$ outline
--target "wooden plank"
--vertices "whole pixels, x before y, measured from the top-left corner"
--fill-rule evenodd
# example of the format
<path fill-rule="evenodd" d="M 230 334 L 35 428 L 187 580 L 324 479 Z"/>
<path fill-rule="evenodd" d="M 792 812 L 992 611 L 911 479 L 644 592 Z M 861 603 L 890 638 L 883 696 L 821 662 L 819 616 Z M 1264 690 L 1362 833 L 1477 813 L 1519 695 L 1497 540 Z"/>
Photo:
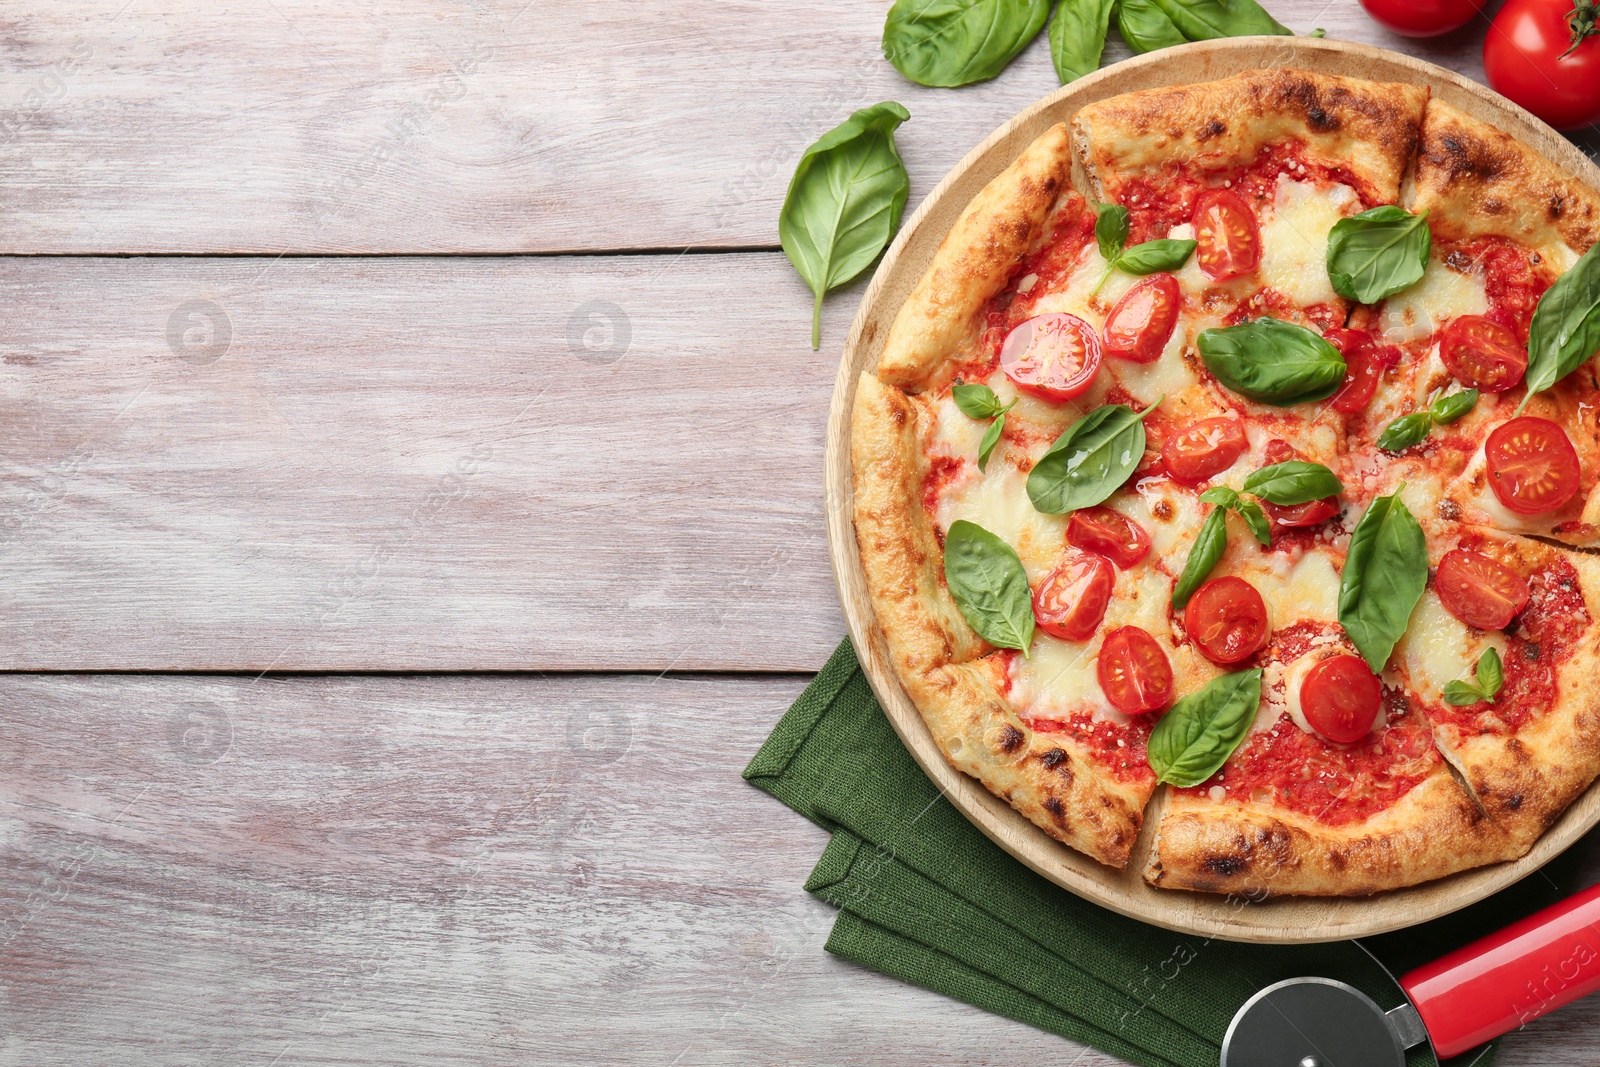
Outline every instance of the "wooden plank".
<path fill-rule="evenodd" d="M 737 772 L 802 685 L 801 679 L 594 677 L 240 679 L 236 677 L 0 676 L 0 913 L 0 1062 L 171 1064 L 234 1062 L 338 1064 L 868 1064 L 891 1065 L 1049 1062 L 1110 1066 L 1114 1059 L 826 957 L 821 948 L 834 913 L 799 888 L 825 841 L 823 832 L 739 780 Z M 1600 1034 L 1600 1004 L 1589 1000 L 1508 1038 L 1501 1064 L 1585 1065 Z"/>
<path fill-rule="evenodd" d="M 82 1 L 24 5 L 0 44 L 0 252 L 241 251 L 302 252 L 509 251 L 776 245 L 775 219 L 795 160 L 806 145 L 857 107 L 890 97 L 906 103 L 913 116 L 899 134 L 917 203 L 967 151 L 1007 118 L 1058 85 L 1042 36 L 994 82 L 957 91 L 926 89 L 905 81 L 879 54 L 884 4 L 821 0 L 777 8 L 751 0 L 643 0 L 629 4 L 570 0 L 484 0 L 468 5 L 409 0 L 374 11 L 303 0 L 189 6 L 178 19 L 156 5 Z M 1292 29 L 1394 48 L 1480 78 L 1483 23 L 1432 42 L 1411 41 L 1384 32 L 1354 4 L 1280 0 L 1269 6 Z M 1580 143 L 1600 150 L 1600 135 L 1591 131 Z M 1129 54 L 1114 41 L 1107 62 Z"/>
<path fill-rule="evenodd" d="M 8 310 L 0 361 L 0 669 L 478 670 L 563 669 L 816 669 L 844 634 L 823 540 L 822 435 L 837 351 L 809 349 L 809 294 L 779 253 L 663 257 L 278 259 L 0 259 L 0 296 Z M 858 291 L 828 301 L 825 338 L 841 345 Z"/>

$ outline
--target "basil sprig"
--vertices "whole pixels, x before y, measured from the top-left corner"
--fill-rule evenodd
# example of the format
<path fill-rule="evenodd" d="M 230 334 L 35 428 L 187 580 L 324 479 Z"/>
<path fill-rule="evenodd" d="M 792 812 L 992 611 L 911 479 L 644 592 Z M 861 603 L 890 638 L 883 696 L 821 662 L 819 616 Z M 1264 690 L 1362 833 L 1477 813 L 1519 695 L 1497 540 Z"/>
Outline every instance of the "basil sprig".
<path fill-rule="evenodd" d="M 1326 466 L 1312 462 L 1292 460 L 1261 468 L 1249 475 L 1244 482 L 1244 490 L 1281 507 L 1298 505 L 1342 493 L 1344 488 L 1339 478 Z"/>
<path fill-rule="evenodd" d="M 887 16 L 882 37 L 883 54 L 893 66 L 912 81 L 926 86 L 953 87 L 994 78 L 1043 29 L 1050 10 L 1050 0 L 895 0 Z"/>
<path fill-rule="evenodd" d="M 1064 431 L 1030 470 L 1026 489 L 1036 510 L 1048 514 L 1060 514 L 1102 503 L 1127 481 L 1144 454 L 1146 438 L 1142 420 L 1160 404 L 1160 398 L 1138 415 L 1122 404 L 1103 405 L 1079 419 Z"/>
<path fill-rule="evenodd" d="M 1258 542 L 1265 546 L 1270 546 L 1271 541 L 1270 525 L 1262 509 L 1258 503 L 1246 500 L 1237 492 L 1227 486 L 1214 486 L 1202 493 L 1199 498 L 1203 502 L 1215 504 L 1240 516 Z"/>
<path fill-rule="evenodd" d="M 1452 680 L 1445 685 L 1443 695 L 1445 702 L 1455 706 L 1464 706 L 1480 702 L 1494 703 L 1503 686 L 1503 666 L 1498 652 L 1491 646 L 1479 658 L 1476 664 L 1474 682 Z"/>
<path fill-rule="evenodd" d="M 1267 316 L 1239 325 L 1205 330 L 1197 337 L 1197 346 L 1208 369 L 1225 386 L 1252 399 L 1280 406 L 1324 399 L 1340 389 L 1346 374 L 1346 363 L 1338 349 L 1318 334 L 1306 328 Z"/>
<path fill-rule="evenodd" d="M 1115 0 L 1061 0 L 1049 25 L 1048 35 L 1053 63 L 1061 84 L 1067 84 L 1097 69 L 1102 57 Z"/>
<path fill-rule="evenodd" d="M 1003 432 L 1007 412 L 1014 407 L 1020 398 L 1015 398 L 1008 404 L 1002 405 L 998 397 L 989 386 L 982 384 L 957 384 L 952 389 L 952 397 L 958 408 L 966 415 L 977 420 L 992 419 L 980 443 L 977 462 L 980 471 L 986 471 L 986 465 Z"/>
<path fill-rule="evenodd" d="M 1119 270 L 1136 277 L 1158 272 L 1180 270 L 1197 247 L 1197 241 L 1190 239 L 1154 239 L 1127 248 L 1126 243 L 1130 231 L 1129 212 L 1124 206 L 1113 204 L 1095 204 L 1098 215 L 1095 229 L 1098 250 L 1107 263 L 1106 269 L 1092 292 L 1098 292 L 1113 271 Z"/>
<path fill-rule="evenodd" d="M 857 111 L 805 150 L 794 172 L 779 218 L 780 241 L 787 257 L 812 289 L 815 296 L 811 339 L 814 350 L 820 346 L 820 313 L 825 292 L 850 280 L 873 262 L 888 243 L 898 225 L 910 188 L 907 173 L 894 144 L 894 131 L 910 114 L 897 102 L 887 101 Z"/>
<path fill-rule="evenodd" d="M 1396 206 L 1381 206 L 1335 222 L 1330 232 L 1326 252 L 1326 266 L 1332 287 L 1340 295 L 1363 304 L 1374 304 L 1409 287 L 1422 278 L 1431 252 L 1431 232 L 1426 222 L 1427 211 L 1418 217 Z"/>
<path fill-rule="evenodd" d="M 1269 35 L 1290 35 L 1291 31 L 1277 21 L 1253 0 L 1152 0 L 1155 4 L 1188 40 L 1197 41 L 1236 36 Z"/>
<path fill-rule="evenodd" d="M 1185 43 L 1187 39 L 1152 0 L 1119 0 L 1116 6 L 1116 17 L 1118 29 L 1123 39 L 1134 52 L 1142 54 L 1162 48 Z"/>
<path fill-rule="evenodd" d="M 1377 440 L 1378 447 L 1384 451 L 1399 452 L 1418 444 L 1428 436 L 1434 424 L 1444 425 L 1456 421 L 1472 410 L 1479 397 L 1478 389 L 1465 389 L 1452 394 L 1438 396 L 1428 408 L 1396 419 L 1389 424 Z"/>
<path fill-rule="evenodd" d="M 963 617 L 982 638 L 995 647 L 1021 649 L 1026 657 L 1034 634 L 1034 620 L 1030 587 L 1020 559 L 1014 549 L 996 535 L 967 520 L 957 520 L 949 527 L 944 544 L 944 570 L 948 587 Z"/>
<path fill-rule="evenodd" d="M 1404 634 L 1411 614 L 1425 587 L 1428 575 L 1428 559 L 1424 532 L 1399 497 L 1399 492 L 1375 499 L 1362 516 L 1352 534 L 1341 578 L 1338 606 L 1339 622 L 1374 673 L 1382 671 L 1400 637 Z"/>
<path fill-rule="evenodd" d="M 1181 787 L 1198 786 L 1219 770 L 1249 732 L 1260 703 L 1262 670 L 1254 668 L 1221 675 L 1199 690 L 1179 700 L 1154 727 L 1147 742 L 1147 757 L 1158 781 Z"/>
<path fill-rule="evenodd" d="M 1525 377 L 1526 395 L 1518 409 L 1518 414 L 1534 394 L 1552 386 L 1600 350 L 1600 243 L 1587 251 L 1571 269 L 1558 278 L 1539 300 L 1530 323 L 1529 360 Z"/>

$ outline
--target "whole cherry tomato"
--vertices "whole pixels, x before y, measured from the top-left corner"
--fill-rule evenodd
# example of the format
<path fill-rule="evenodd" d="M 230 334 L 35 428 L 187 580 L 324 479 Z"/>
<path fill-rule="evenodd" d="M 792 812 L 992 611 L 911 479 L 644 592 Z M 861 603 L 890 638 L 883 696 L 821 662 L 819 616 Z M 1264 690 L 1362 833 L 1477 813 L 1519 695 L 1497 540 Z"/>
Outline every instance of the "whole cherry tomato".
<path fill-rule="evenodd" d="M 1491 87 L 1558 129 L 1577 129 L 1600 121 L 1600 29 L 1597 25 L 1595 0 L 1508 0 L 1493 22 L 1485 39 L 1483 56 L 1486 77 Z"/>
<path fill-rule="evenodd" d="M 1349 654 L 1340 654 L 1321 660 L 1306 675 L 1299 694 L 1302 714 L 1313 730 L 1330 741 L 1353 744 L 1371 732 L 1382 704 L 1381 682 L 1360 657 Z"/>
<path fill-rule="evenodd" d="M 1395 33 L 1410 37 L 1431 37 L 1444 34 L 1463 26 L 1479 13 L 1484 0 L 1361 0 L 1362 5 L 1373 19 Z"/>

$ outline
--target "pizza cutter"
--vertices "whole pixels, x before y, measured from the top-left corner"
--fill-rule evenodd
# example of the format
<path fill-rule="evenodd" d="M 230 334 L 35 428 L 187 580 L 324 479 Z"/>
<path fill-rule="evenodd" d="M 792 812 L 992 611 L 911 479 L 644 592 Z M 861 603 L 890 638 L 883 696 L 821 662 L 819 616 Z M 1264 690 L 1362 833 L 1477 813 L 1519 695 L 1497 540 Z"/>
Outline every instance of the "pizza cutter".
<path fill-rule="evenodd" d="M 1600 988 L 1600 885 L 1596 885 L 1405 975 L 1398 980 L 1408 999 L 1403 1005 L 1385 1012 L 1370 997 L 1344 982 L 1318 977 L 1294 978 L 1271 985 L 1251 997 L 1235 1014 L 1222 1043 L 1221 1067 L 1404 1067 L 1405 1050 L 1430 1040 L 1440 1061 L 1460 1054 Z"/>

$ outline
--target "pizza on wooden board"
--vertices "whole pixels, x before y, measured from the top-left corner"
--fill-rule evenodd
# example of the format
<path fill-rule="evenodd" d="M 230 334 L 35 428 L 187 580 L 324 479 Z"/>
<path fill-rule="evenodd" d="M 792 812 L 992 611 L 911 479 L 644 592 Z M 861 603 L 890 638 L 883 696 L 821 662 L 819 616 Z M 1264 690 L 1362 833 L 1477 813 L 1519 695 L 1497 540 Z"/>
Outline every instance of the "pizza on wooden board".
<path fill-rule="evenodd" d="M 868 587 L 895 671 L 946 757 L 1058 840 L 1112 866 L 1125 867 L 1148 811 L 1158 820 L 1143 876 L 1158 887 L 1246 894 L 1365 895 L 1520 856 L 1600 772 L 1600 558 L 1580 550 L 1600 539 L 1600 195 L 1486 124 L 1429 98 L 1426 88 L 1276 69 L 1104 99 L 1045 132 L 968 204 L 893 323 L 876 369 L 859 379 L 851 430 L 855 528 Z"/>

